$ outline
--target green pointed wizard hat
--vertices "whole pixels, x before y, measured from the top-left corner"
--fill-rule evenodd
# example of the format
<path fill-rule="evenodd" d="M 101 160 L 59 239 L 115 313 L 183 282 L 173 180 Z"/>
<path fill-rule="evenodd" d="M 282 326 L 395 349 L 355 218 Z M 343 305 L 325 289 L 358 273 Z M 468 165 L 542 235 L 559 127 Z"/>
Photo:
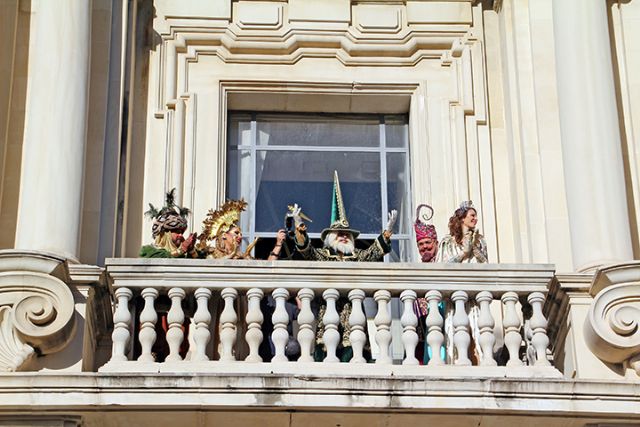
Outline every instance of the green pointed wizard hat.
<path fill-rule="evenodd" d="M 346 215 L 343 201 L 338 176 L 337 171 L 334 171 L 334 179 L 332 203 L 331 216 L 331 223 L 330 227 L 324 229 L 321 233 L 321 238 L 323 241 L 328 233 L 332 231 L 345 231 L 351 233 L 354 239 L 361 233 L 357 230 L 350 228 Z"/>

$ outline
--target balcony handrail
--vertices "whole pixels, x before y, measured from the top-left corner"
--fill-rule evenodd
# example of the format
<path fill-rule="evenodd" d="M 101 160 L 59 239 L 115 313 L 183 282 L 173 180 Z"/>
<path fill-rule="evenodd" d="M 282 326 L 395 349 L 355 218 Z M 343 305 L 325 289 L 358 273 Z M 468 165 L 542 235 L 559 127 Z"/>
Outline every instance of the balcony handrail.
<path fill-rule="evenodd" d="M 151 259 L 131 258 L 112 258 L 105 261 L 110 290 L 118 287 L 139 288 L 153 287 L 160 288 L 182 287 L 186 289 L 207 288 L 215 289 L 229 287 L 242 291 L 259 288 L 265 291 L 281 287 L 295 291 L 310 286 L 316 289 L 336 289 L 342 293 L 355 288 L 365 291 L 375 291 L 383 288 L 395 296 L 406 290 L 412 290 L 418 292 L 436 289 L 446 295 L 459 290 L 471 292 L 486 291 L 500 293 L 511 291 L 523 296 L 533 292 L 547 293 L 554 277 L 555 269 L 552 264 L 467 264 L 383 263 L 290 261 L 230 260 Z"/>

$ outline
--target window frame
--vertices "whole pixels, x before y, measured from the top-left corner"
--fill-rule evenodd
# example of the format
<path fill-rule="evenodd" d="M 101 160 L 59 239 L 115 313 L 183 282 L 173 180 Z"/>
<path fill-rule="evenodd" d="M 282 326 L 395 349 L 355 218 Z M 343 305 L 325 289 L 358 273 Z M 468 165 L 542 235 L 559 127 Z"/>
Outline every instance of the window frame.
<path fill-rule="evenodd" d="M 254 207 L 257 199 L 257 155 L 258 151 L 321 152 L 336 152 L 375 153 L 379 154 L 381 210 L 381 232 L 387 222 L 387 215 L 390 209 L 388 205 L 388 178 L 387 158 L 389 154 L 396 153 L 405 155 L 404 173 L 406 178 L 405 185 L 406 208 L 404 222 L 407 228 L 406 232 L 392 234 L 392 242 L 404 242 L 408 245 L 407 258 L 399 262 L 409 262 L 413 256 L 414 252 L 411 243 L 413 235 L 411 228 L 411 217 L 413 196 L 412 188 L 410 130 L 408 113 L 391 114 L 359 113 L 327 113 L 227 110 L 225 181 L 225 193 L 228 197 L 231 193 L 229 174 L 232 170 L 229 160 L 228 151 L 233 150 L 249 152 L 250 158 L 251 174 L 248 205 Z M 267 123 L 269 116 L 290 117 L 294 122 L 296 118 L 332 116 L 349 120 L 376 120 L 378 128 L 378 146 L 349 146 L 345 147 L 337 146 L 275 145 L 258 145 L 258 126 L 260 116 L 265 116 Z M 234 117 L 245 115 L 249 121 L 250 139 L 250 144 L 240 144 L 240 140 L 235 144 L 229 139 L 232 135 L 231 128 L 235 122 Z M 399 147 L 387 147 L 387 121 L 391 118 L 401 118 L 403 129 L 403 145 Z M 246 242 L 252 242 L 256 237 L 267 238 L 274 238 L 274 232 L 262 232 L 256 231 L 256 209 L 251 208 L 244 214 L 248 216 L 248 228 L 243 236 Z M 359 239 L 372 240 L 378 237 L 379 233 L 361 233 Z M 311 239 L 320 238 L 320 232 L 308 233 Z M 390 255 L 385 255 L 385 262 L 390 262 Z M 402 222 L 399 218 L 395 228 Z"/>

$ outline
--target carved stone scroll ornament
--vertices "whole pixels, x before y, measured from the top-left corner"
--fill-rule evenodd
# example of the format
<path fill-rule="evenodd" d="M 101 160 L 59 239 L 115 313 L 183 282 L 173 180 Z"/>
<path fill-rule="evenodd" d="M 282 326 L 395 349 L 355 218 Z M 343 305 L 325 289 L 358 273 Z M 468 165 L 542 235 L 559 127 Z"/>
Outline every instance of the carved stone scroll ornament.
<path fill-rule="evenodd" d="M 620 363 L 635 370 L 636 374 L 640 376 L 640 262 L 615 265 L 602 269 L 595 275 L 591 288 L 591 293 L 594 297 L 585 322 L 585 338 L 588 345 L 594 354 L 602 360 L 611 363 Z"/>
<path fill-rule="evenodd" d="M 57 352 L 67 345 L 74 333 L 75 317 L 74 298 L 67 284 L 58 278 L 60 274 L 60 264 L 64 265 L 63 261 L 42 255 L 35 255 L 36 260 L 30 259 L 30 254 L 9 254 L 5 251 L 0 251 L 0 306 L 0 371 L 14 371 L 23 370 L 29 359 L 36 354 L 44 355 Z M 56 269 L 49 269 L 52 265 Z"/>

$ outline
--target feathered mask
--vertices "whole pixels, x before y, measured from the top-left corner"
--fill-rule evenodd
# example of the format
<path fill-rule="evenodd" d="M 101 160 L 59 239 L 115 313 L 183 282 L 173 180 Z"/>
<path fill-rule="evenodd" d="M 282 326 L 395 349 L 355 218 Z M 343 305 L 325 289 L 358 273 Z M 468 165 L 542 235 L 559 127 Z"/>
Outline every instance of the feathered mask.
<path fill-rule="evenodd" d="M 160 209 L 157 208 L 150 203 L 149 204 L 149 210 L 145 212 L 145 216 L 153 219 L 152 230 L 152 234 L 154 238 L 161 234 L 163 232 L 174 232 L 183 233 L 187 227 L 187 217 L 190 213 L 189 209 L 185 207 L 180 207 L 175 204 L 175 188 L 165 194 L 165 205 Z"/>

